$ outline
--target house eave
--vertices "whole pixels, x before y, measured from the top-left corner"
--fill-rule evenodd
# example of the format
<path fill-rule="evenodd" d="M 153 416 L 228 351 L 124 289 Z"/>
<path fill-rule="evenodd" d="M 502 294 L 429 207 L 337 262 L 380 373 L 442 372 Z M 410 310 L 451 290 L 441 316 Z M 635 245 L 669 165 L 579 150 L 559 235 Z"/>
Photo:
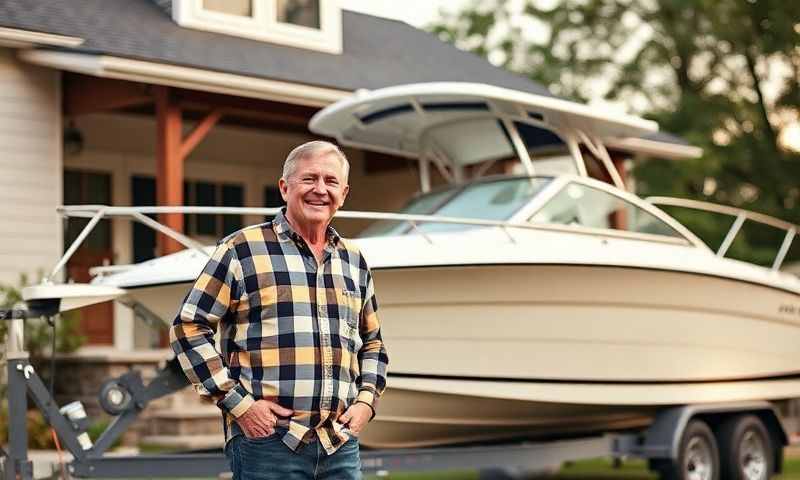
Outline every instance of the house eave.
<path fill-rule="evenodd" d="M 16 48 L 30 48 L 39 45 L 74 48 L 83 44 L 85 40 L 78 37 L 54 34 L 14 28 L 0 27 L 0 45 Z"/>
<path fill-rule="evenodd" d="M 100 77 L 117 79 L 246 97 L 263 99 L 314 107 L 323 107 L 351 95 L 350 91 L 326 88 L 189 67 L 103 55 L 69 52 L 30 49 L 19 51 L 19 59 L 32 64 L 67 71 Z"/>

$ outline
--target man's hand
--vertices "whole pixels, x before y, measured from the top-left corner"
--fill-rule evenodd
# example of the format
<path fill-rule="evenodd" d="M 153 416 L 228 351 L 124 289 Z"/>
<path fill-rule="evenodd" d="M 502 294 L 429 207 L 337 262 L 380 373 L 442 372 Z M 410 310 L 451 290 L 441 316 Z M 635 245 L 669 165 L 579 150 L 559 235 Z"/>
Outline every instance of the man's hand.
<path fill-rule="evenodd" d="M 356 402 L 349 407 L 338 419 L 341 424 L 346 425 L 353 434 L 358 435 L 370 420 L 372 416 L 372 411 L 371 407 L 364 403 L 360 402 Z"/>
<path fill-rule="evenodd" d="M 273 402 L 264 399 L 255 401 L 246 412 L 236 419 L 237 424 L 241 427 L 246 437 L 251 438 L 265 437 L 273 434 L 278 417 L 287 417 L 293 414 L 292 410 L 283 407 Z"/>

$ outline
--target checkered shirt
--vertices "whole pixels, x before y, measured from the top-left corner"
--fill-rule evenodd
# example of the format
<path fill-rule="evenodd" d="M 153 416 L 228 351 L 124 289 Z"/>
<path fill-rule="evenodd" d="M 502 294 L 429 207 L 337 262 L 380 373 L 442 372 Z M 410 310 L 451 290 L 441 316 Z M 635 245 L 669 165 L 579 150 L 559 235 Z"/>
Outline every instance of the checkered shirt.
<path fill-rule="evenodd" d="M 330 226 L 323 260 L 319 265 L 305 242 L 291 227 L 282 211 L 273 221 L 240 230 L 222 240 L 189 292 L 170 330 L 171 345 L 186 375 L 201 395 L 213 399 L 223 411 L 227 441 L 241 432 L 234 420 L 245 412 L 256 399 L 268 399 L 294 411 L 290 420 L 278 424 L 289 428 L 282 441 L 294 450 L 317 437 L 327 452 L 332 453 L 349 438 L 348 432 L 336 419 L 354 402 L 366 403 L 375 411 L 379 397 L 385 388 L 388 359 L 381 337 L 372 277 L 364 258 L 353 244 L 343 239 Z M 220 332 L 219 350 L 213 337 L 218 325 Z"/>

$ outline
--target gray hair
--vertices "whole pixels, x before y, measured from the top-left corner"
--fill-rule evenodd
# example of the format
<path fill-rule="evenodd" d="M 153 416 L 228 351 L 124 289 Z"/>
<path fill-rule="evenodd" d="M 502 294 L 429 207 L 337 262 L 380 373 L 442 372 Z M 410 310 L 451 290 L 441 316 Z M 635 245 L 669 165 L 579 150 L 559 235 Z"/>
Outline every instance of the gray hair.
<path fill-rule="evenodd" d="M 296 171 L 297 161 L 308 158 L 313 158 L 320 155 L 332 153 L 341 161 L 345 183 L 347 182 L 349 171 L 349 163 L 346 157 L 339 147 L 331 142 L 320 140 L 313 140 L 305 143 L 295 148 L 288 154 L 283 167 L 282 178 L 286 181 Z"/>

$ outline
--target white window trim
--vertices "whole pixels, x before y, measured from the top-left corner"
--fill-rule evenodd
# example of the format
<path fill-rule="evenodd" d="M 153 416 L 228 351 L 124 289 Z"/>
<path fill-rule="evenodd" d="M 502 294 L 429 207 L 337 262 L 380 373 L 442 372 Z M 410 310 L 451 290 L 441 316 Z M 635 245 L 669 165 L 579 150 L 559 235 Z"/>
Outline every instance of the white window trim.
<path fill-rule="evenodd" d="M 172 9 L 174 21 L 183 27 L 192 28 L 273 43 L 337 54 L 342 53 L 342 41 L 341 8 L 338 0 L 320 0 L 320 29 L 311 28 L 278 22 L 276 0 L 252 0 L 253 14 L 251 18 L 204 10 L 202 0 L 173 0 Z"/>

